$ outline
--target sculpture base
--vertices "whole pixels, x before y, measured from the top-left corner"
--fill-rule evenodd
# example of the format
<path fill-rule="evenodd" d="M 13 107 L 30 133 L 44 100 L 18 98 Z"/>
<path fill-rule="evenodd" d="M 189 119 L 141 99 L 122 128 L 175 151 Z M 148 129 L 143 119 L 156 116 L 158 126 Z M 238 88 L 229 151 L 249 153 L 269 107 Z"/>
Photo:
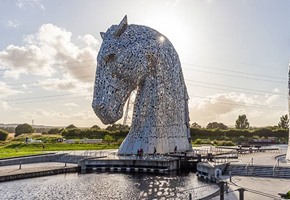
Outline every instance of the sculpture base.
<path fill-rule="evenodd" d="M 84 160 L 79 163 L 79 166 L 81 166 L 81 170 L 83 173 L 95 171 L 116 171 L 139 172 L 144 172 L 165 173 L 171 171 L 176 170 L 180 168 L 180 160 L 176 158 L 168 158 L 163 156 L 153 157 L 153 156 L 145 158 L 137 158 L 136 156 L 132 156 L 130 157 L 125 157 L 117 159 L 88 159 Z"/>

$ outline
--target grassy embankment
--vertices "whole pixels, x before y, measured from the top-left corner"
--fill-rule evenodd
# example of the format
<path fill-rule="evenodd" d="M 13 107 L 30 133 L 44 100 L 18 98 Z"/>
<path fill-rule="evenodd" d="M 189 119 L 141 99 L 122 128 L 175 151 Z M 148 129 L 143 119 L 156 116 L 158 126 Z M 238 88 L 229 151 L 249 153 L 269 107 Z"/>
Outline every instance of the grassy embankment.
<path fill-rule="evenodd" d="M 62 151 L 85 150 L 94 150 L 111 149 L 115 149 L 119 147 L 119 144 L 114 143 L 110 144 L 105 143 L 95 144 L 86 144 L 76 143 L 72 144 L 62 143 L 58 143 L 56 140 L 62 136 L 59 135 L 32 135 L 34 134 L 28 136 L 31 138 L 44 141 L 42 143 L 30 143 L 26 144 L 25 139 L 26 135 L 22 135 L 15 138 L 10 138 L 6 141 L 0 143 L 0 158 L 16 157 L 21 156 L 40 154 L 50 151 Z M 44 149 L 43 147 L 44 144 Z"/>

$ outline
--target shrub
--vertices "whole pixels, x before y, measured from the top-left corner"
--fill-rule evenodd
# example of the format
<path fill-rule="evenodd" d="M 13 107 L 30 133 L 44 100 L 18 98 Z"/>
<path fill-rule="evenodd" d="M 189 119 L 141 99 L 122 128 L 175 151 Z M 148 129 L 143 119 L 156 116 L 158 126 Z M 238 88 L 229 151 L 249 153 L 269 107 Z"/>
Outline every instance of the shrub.
<path fill-rule="evenodd" d="M 8 136 L 8 132 L 4 131 L 5 130 L 0 129 L 0 141 L 5 141 L 6 140 Z"/>
<path fill-rule="evenodd" d="M 34 130 L 31 125 L 30 125 L 26 123 L 22 124 L 19 124 L 15 129 L 15 137 L 16 137 L 22 134 L 27 133 L 33 133 L 34 131 Z"/>
<path fill-rule="evenodd" d="M 103 140 L 109 144 L 114 141 L 114 138 L 111 136 L 107 134 L 108 135 L 105 135 Z"/>
<path fill-rule="evenodd" d="M 119 145 L 123 142 L 124 138 L 120 138 L 117 140 L 117 144 L 119 144 Z"/>
<path fill-rule="evenodd" d="M 52 128 L 46 133 L 49 134 L 60 134 L 62 131 L 62 129 L 56 128 Z"/>
<path fill-rule="evenodd" d="M 197 139 L 193 142 L 196 144 L 201 144 L 202 142 L 202 140 L 201 139 Z"/>

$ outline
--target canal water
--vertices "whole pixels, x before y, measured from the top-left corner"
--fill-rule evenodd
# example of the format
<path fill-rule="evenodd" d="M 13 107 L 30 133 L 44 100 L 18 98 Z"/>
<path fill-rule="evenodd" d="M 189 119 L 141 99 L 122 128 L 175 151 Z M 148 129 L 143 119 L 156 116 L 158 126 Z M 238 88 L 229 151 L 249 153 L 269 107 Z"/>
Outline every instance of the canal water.
<path fill-rule="evenodd" d="M 163 174 L 135 173 L 103 173 L 79 174 L 74 173 L 43 177 L 20 180 L 0 183 L 0 199 L 7 200 L 39 200 L 37 199 L 46 200 L 93 200 L 98 199 L 102 200 L 113 199 L 135 200 L 144 199 L 189 199 L 189 194 L 191 193 L 194 200 L 208 195 L 218 190 L 218 185 L 212 184 L 198 180 L 195 173 L 190 172 L 179 174 Z"/>

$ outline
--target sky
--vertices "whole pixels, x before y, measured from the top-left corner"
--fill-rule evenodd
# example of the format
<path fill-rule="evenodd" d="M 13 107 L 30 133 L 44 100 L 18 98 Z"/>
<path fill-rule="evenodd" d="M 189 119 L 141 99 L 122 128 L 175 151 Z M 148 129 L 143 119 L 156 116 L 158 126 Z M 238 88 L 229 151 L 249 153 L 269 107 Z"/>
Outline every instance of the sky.
<path fill-rule="evenodd" d="M 288 68 L 290 56 L 290 1 L 286 0 L 273 1 L 269 0 L 246 0 L 240 1 L 214 0 L 88 0 L 4 0 L 0 3 L 0 112 L 0 123 L 25 123 L 52 126 L 65 126 L 73 124 L 79 127 L 90 127 L 96 124 L 105 127 L 94 113 L 91 107 L 94 79 L 96 68 L 96 57 L 102 41 L 99 32 L 105 32 L 112 24 L 118 24 L 126 14 L 129 24 L 145 25 L 155 29 L 164 35 L 171 41 L 178 52 L 189 96 L 189 107 L 191 123 L 195 122 L 205 127 L 210 122 L 220 122 L 233 127 L 238 116 L 245 113 L 252 127 L 261 127 L 277 125 L 282 115 L 288 114 L 288 99 L 287 94 Z M 123 119 L 118 122 L 123 124 Z"/>

